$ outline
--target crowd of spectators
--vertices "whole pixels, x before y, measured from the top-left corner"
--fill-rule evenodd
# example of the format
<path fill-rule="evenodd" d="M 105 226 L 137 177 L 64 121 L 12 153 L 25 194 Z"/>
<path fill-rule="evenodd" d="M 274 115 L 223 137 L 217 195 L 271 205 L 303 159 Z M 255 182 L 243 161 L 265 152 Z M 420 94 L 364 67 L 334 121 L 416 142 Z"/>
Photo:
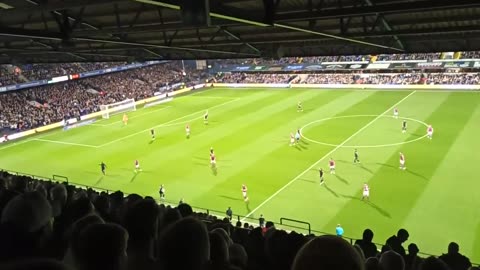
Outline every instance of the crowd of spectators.
<path fill-rule="evenodd" d="M 437 53 L 415 53 L 411 54 L 382 54 L 374 56 L 372 55 L 353 55 L 331 56 L 296 57 L 285 57 L 278 59 L 262 59 L 258 58 L 236 59 L 221 60 L 214 61 L 214 64 L 222 65 L 229 64 L 258 65 L 265 65 L 305 63 L 339 62 L 368 61 L 375 59 L 375 61 L 388 61 L 411 60 L 428 60 L 428 61 L 440 59 L 452 59 L 453 54 Z M 480 59 L 480 51 L 469 51 L 467 52 L 461 52 L 458 59 Z"/>
<path fill-rule="evenodd" d="M 468 85 L 473 85 L 480 84 L 480 73 L 433 73 L 429 74 L 419 73 L 401 73 L 379 74 L 374 73 L 364 74 L 338 73 L 306 74 L 306 79 L 298 80 L 293 80 L 291 76 L 300 76 L 299 74 L 293 75 L 289 74 L 243 73 L 230 73 L 222 76 L 219 80 L 225 83 L 290 83 L 325 84 L 395 84 L 399 85 L 428 84 L 449 85 L 453 84 Z"/>
<path fill-rule="evenodd" d="M 418 256 L 419 248 L 413 243 L 408 246 L 408 254 L 403 245 L 409 238 L 408 232 L 404 229 L 387 239 L 384 245 L 376 245 L 373 241 L 374 233 L 367 228 L 362 237 L 353 244 L 339 236 L 316 236 L 284 231 L 275 227 L 274 222 L 266 221 L 261 215 L 257 224 L 243 224 L 239 221 L 232 225 L 230 217 L 217 217 L 193 211 L 191 206 L 184 202 L 171 206 L 157 203 L 156 199 L 133 194 L 127 195 L 119 191 L 110 194 L 89 189 L 82 189 L 68 184 L 37 180 L 0 171 L 0 269 L 13 270 L 27 269 L 58 270 L 62 269 L 83 270 L 283 270 L 309 270 L 314 269 L 345 270 L 468 270 L 471 266 L 469 259 L 460 253 L 458 244 L 453 242 L 449 244 L 447 253 L 437 258 L 432 256 L 425 259 Z"/>
<path fill-rule="evenodd" d="M 130 98 L 137 100 L 153 96 L 155 92 L 159 91 L 159 85 L 180 82 L 186 83 L 203 78 L 201 74 L 188 68 L 184 74 L 182 68 L 178 63 L 173 63 L 162 64 L 94 77 L 63 83 L 44 86 L 0 95 L 0 129 L 15 131 L 25 130 L 76 117 L 101 110 L 100 105 L 118 102 Z"/>
<path fill-rule="evenodd" d="M 35 64 L 23 65 L 18 67 L 21 74 L 30 81 L 45 79 L 49 79 L 55 77 L 84 72 L 108 68 L 115 66 L 125 65 L 127 63 L 121 62 L 102 62 L 100 63 L 66 63 L 44 64 Z"/>
<path fill-rule="evenodd" d="M 3 86 L 11 85 L 19 83 L 23 82 L 22 81 L 18 73 L 14 72 L 14 68 L 12 66 L 4 65 L 0 65 L 0 87 Z"/>

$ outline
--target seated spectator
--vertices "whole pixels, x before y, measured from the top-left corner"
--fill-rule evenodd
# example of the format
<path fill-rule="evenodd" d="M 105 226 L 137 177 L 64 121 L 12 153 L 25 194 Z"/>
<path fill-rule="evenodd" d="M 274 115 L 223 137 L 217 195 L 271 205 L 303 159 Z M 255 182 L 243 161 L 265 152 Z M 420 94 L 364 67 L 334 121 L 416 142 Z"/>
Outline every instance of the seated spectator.
<path fill-rule="evenodd" d="M 2 212 L 0 223 L 0 261 L 4 261 L 30 257 L 41 256 L 45 254 L 45 248 L 51 235 L 52 225 L 51 221 L 53 217 L 51 207 L 47 199 L 36 191 L 18 195 L 9 201 Z"/>
<path fill-rule="evenodd" d="M 159 212 L 158 207 L 155 201 L 146 199 L 141 199 L 140 201 L 136 201 L 127 211 L 125 218 L 125 227 L 129 234 L 128 248 L 127 252 L 128 256 L 128 269 L 138 269 L 147 270 L 155 268 L 155 264 L 154 245 L 157 239 L 158 227 L 158 218 Z"/>
<path fill-rule="evenodd" d="M 360 270 L 364 269 L 364 263 L 359 255 L 349 243 L 341 238 L 333 236 L 321 236 L 313 239 L 304 245 L 297 254 L 292 267 L 292 270 L 309 270 L 313 269 L 336 270 Z"/>
<path fill-rule="evenodd" d="M 384 253 L 380 257 L 379 261 L 379 265 L 382 270 L 404 270 L 405 268 L 405 263 L 403 257 L 397 253 L 393 251 L 388 251 Z"/>
<path fill-rule="evenodd" d="M 406 255 L 405 249 L 402 245 L 404 242 L 408 240 L 409 236 L 408 232 L 404 229 L 400 229 L 397 233 L 398 234 L 392 236 L 388 239 L 387 240 L 385 245 L 388 246 L 394 251 L 403 257 L 407 256 Z"/>
<path fill-rule="evenodd" d="M 448 253 L 442 255 L 438 258 L 440 259 L 448 265 L 451 270 L 467 270 L 472 266 L 470 260 L 465 256 L 459 253 L 459 246 L 456 242 L 451 242 L 448 246 Z"/>
<path fill-rule="evenodd" d="M 369 229 L 365 229 L 363 233 L 363 235 L 362 239 L 356 241 L 354 245 L 359 245 L 362 250 L 365 257 L 366 258 L 375 257 L 378 253 L 376 245 L 372 242 L 374 235 L 373 231 Z"/>
<path fill-rule="evenodd" d="M 432 256 L 430 256 L 423 261 L 420 268 L 422 269 L 420 270 L 451 270 L 453 269 L 449 268 L 447 264 L 441 260 Z"/>
<path fill-rule="evenodd" d="M 210 259 L 210 250 L 208 233 L 204 224 L 192 218 L 184 218 L 168 226 L 162 233 L 159 239 L 160 246 L 159 249 L 159 262 L 161 269 L 168 270 L 201 270 L 206 267 Z"/>
<path fill-rule="evenodd" d="M 122 270 L 126 268 L 127 260 L 127 253 L 128 233 L 121 226 L 114 224 L 93 224 L 88 226 L 80 233 L 78 242 L 74 248 L 74 252 L 73 257 L 75 264 L 77 270 L 103 270 L 107 269 L 114 270 Z"/>

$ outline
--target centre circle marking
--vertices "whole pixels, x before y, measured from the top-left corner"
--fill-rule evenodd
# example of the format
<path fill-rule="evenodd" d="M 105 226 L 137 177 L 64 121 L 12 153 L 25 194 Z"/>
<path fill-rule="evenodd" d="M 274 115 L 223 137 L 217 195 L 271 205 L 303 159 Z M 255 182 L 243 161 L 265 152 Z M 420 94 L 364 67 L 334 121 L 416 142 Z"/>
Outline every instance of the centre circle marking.
<path fill-rule="evenodd" d="M 343 148 L 374 148 L 385 147 L 396 146 L 400 145 L 407 144 L 418 141 L 425 138 L 427 134 L 417 138 L 410 140 L 402 142 L 388 144 L 370 145 L 357 145 L 359 146 L 350 145 L 332 144 L 319 141 L 315 140 L 309 138 L 304 135 L 303 130 L 307 127 L 317 123 L 326 121 L 331 120 L 347 118 L 370 117 L 378 117 L 393 118 L 393 116 L 381 115 L 348 115 L 344 116 L 338 116 L 326 118 L 321 119 L 310 122 L 300 128 L 300 133 L 302 134 L 302 138 L 310 142 L 322 145 Z M 412 118 L 404 117 L 399 116 L 398 119 L 408 120 L 419 123 L 424 126 L 428 128 L 428 124 L 420 120 Z"/>

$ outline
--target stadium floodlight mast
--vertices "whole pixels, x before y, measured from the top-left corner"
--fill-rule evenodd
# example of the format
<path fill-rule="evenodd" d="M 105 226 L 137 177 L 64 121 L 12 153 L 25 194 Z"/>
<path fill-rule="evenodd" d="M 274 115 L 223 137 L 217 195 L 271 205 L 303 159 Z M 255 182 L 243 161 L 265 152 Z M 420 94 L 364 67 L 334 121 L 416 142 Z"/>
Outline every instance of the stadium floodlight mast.
<path fill-rule="evenodd" d="M 110 104 L 102 105 L 100 105 L 100 109 L 102 113 L 102 118 L 107 119 L 109 119 L 111 115 L 114 115 L 131 111 L 136 111 L 136 104 L 134 99 L 127 99 L 122 101 Z"/>

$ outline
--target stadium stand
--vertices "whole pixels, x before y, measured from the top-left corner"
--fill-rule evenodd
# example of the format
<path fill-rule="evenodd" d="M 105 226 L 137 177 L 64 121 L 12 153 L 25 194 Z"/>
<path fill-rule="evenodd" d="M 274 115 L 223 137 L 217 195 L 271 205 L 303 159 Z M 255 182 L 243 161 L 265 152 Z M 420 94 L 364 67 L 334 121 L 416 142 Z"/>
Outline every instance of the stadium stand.
<path fill-rule="evenodd" d="M 128 70 L 123 72 L 109 74 L 104 76 L 92 77 L 86 79 L 28 89 L 0 95 L 0 127 L 4 132 L 25 130 L 70 118 L 76 117 L 100 110 L 99 105 L 117 102 L 128 98 L 141 99 L 152 96 L 163 86 L 183 82 L 188 85 L 197 83 L 206 79 L 206 74 L 187 68 L 185 74 L 178 62 L 150 66 L 145 68 Z M 92 65 L 96 68 L 101 66 Z"/>
<path fill-rule="evenodd" d="M 363 74 L 339 73 L 311 74 L 305 75 L 307 79 L 299 80 L 294 80 L 301 74 L 277 74 L 255 73 L 232 73 L 223 75 L 216 80 L 227 83 L 301 83 L 314 84 L 396 84 L 401 85 L 422 84 L 449 85 L 453 84 L 472 85 L 480 83 L 480 76 L 476 73 L 432 73 L 428 74 L 422 73 L 393 73 L 385 74 L 367 73 Z"/>
<path fill-rule="evenodd" d="M 35 179 L 28 176 L 15 175 L 2 171 L 0 177 L 0 269 L 71 269 L 86 270 L 123 269 L 148 270 L 152 269 L 177 270 L 215 270 L 219 269 L 264 270 L 270 269 L 281 270 L 340 269 L 428 270 L 433 269 L 468 270 L 471 266 L 470 260 L 459 253 L 458 244 L 450 243 L 447 253 L 438 258 L 430 257 L 424 260 L 418 257 L 418 247 L 412 243 L 408 248 L 408 254 L 400 255 L 396 252 L 404 253 L 403 243 L 409 233 L 403 229 L 388 239 L 380 253 L 372 242 L 373 232 L 367 229 L 362 238 L 354 245 L 342 237 L 305 235 L 276 228 L 272 222 L 267 222 L 264 228 L 238 222 L 234 226 L 229 219 L 193 211 L 190 205 L 183 203 L 174 206 L 162 204 L 158 205 L 155 199 L 134 194 L 126 195 L 119 191 L 111 193 L 97 191 L 90 188 L 84 189 L 69 184 Z M 31 268 L 39 265 L 44 268 Z"/>
<path fill-rule="evenodd" d="M 376 60 L 377 61 L 388 61 L 411 60 L 426 60 L 453 59 L 453 53 L 449 54 L 441 53 L 416 53 L 414 54 L 383 54 L 372 56 L 374 55 L 357 55 L 327 56 L 305 57 L 286 57 L 279 59 L 260 59 L 256 58 L 244 59 L 234 59 L 218 61 L 217 64 L 283 64 L 306 63 L 336 62 L 366 61 Z M 461 52 L 458 54 L 458 59 L 476 59 L 480 58 L 480 52 L 476 51 L 470 51 L 466 52 Z"/>

